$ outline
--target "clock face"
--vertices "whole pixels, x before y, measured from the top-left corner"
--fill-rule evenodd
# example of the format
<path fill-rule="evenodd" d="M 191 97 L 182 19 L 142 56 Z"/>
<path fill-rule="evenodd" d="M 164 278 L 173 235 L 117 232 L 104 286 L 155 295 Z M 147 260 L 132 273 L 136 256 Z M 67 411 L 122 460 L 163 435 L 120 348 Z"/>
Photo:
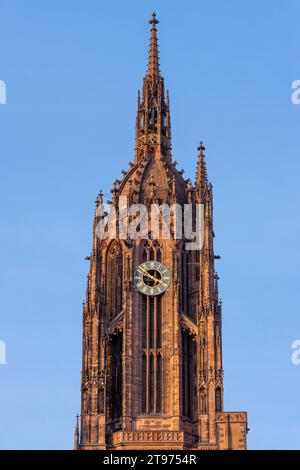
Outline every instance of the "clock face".
<path fill-rule="evenodd" d="M 169 287 L 170 281 L 170 274 L 169 270 L 166 266 L 161 263 L 157 261 L 147 261 L 142 264 L 136 268 L 134 278 L 135 285 L 140 292 L 146 295 L 154 296 L 163 293 Z"/>

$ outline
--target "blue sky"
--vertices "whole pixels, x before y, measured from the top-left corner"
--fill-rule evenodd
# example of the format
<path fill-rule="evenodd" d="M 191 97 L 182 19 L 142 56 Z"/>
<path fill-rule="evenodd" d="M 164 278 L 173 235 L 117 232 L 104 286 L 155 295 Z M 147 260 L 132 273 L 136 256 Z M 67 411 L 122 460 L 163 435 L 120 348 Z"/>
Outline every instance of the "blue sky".
<path fill-rule="evenodd" d="M 223 336 L 226 410 L 247 410 L 249 414 L 249 447 L 259 449 L 300 448 L 299 428 L 300 414 L 299 399 L 300 367 L 291 363 L 291 342 L 300 338 L 299 301 L 299 195 L 300 148 L 299 135 L 300 107 L 291 103 L 291 82 L 300 78 L 299 31 L 300 4 L 296 0 L 230 1 L 114 1 L 110 2 L 65 0 L 48 2 L 0 0 L 0 77 L 7 85 L 7 105 L 0 105 L 1 210 L 0 259 L 0 337 L 7 345 L 7 364 L 0 366 L 0 447 L 4 449 L 60 449 L 73 447 L 74 415 L 79 411 L 81 355 L 81 309 L 88 266 L 84 258 L 90 252 L 94 201 L 100 187 L 108 194 L 112 182 L 133 157 L 136 98 L 146 69 L 149 34 L 148 20 L 154 8 L 158 13 L 160 64 L 171 99 L 173 156 L 186 171 L 185 175 L 194 178 L 199 140 L 204 140 L 209 177 L 214 186 L 216 253 L 222 257 L 217 266 L 223 303 Z"/>

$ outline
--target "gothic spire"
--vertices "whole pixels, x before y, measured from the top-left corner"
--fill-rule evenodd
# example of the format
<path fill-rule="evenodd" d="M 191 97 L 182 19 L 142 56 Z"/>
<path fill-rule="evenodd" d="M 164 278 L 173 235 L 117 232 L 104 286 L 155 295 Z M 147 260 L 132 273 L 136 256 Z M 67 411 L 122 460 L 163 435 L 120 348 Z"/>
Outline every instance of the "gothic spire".
<path fill-rule="evenodd" d="M 157 13 L 153 12 L 152 17 L 149 21 L 149 22 L 152 26 L 151 30 L 150 45 L 149 51 L 148 66 L 148 75 L 154 76 L 158 76 L 159 74 L 159 66 L 158 49 L 157 34 L 156 36 L 157 30 L 155 26 L 160 22 L 156 19 L 156 14 Z"/>
<path fill-rule="evenodd" d="M 198 162 L 196 178 L 196 187 L 198 195 L 199 199 L 200 197 L 200 202 L 203 202 L 205 191 L 207 187 L 207 174 L 206 165 L 204 157 L 205 157 L 204 153 L 205 147 L 202 141 L 201 141 L 199 146 L 198 149 L 199 152 L 198 157 Z"/>
<path fill-rule="evenodd" d="M 155 12 L 152 12 L 152 18 L 149 22 L 151 25 L 151 31 L 150 44 L 147 73 L 143 80 L 143 87 L 141 99 L 138 96 L 137 108 L 136 131 L 135 139 L 136 143 L 135 150 L 135 163 L 141 160 L 147 160 L 153 157 L 158 160 L 163 159 L 171 161 L 171 139 L 170 118 L 169 95 L 165 100 L 164 83 L 164 79 L 160 73 L 159 66 L 157 36 L 156 24 L 158 23 Z"/>

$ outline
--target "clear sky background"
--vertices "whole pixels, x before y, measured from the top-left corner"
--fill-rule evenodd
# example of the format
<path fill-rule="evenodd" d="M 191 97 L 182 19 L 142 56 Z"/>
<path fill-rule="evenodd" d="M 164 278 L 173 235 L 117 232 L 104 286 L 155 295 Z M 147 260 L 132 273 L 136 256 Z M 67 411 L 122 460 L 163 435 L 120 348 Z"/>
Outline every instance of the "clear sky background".
<path fill-rule="evenodd" d="M 161 69 L 171 97 L 173 156 L 186 171 L 185 176 L 194 179 L 199 139 L 204 140 L 209 178 L 214 186 L 216 251 L 223 259 L 217 263 L 223 307 L 223 347 L 226 411 L 247 410 L 249 414 L 248 448 L 277 449 L 300 448 L 299 421 L 300 366 L 291 363 L 291 342 L 300 338 L 299 303 L 299 202 L 300 144 L 299 139 L 300 107 L 291 103 L 291 82 L 300 78 L 299 27 L 300 3 L 296 0 L 210 1 L 188 0 L 73 1 L 0 0 L 0 78 L 7 84 L 7 104 L 0 107 L 1 208 L 0 259 L 0 338 L 7 344 L 7 364 L 0 366 L 0 448 L 5 449 L 65 449 L 72 448 L 75 416 L 80 410 L 81 318 L 88 264 L 83 258 L 90 253 L 94 200 L 101 187 L 108 194 L 112 183 L 133 156 L 136 100 L 146 69 L 151 11 L 156 9 L 159 21 L 158 30 Z"/>

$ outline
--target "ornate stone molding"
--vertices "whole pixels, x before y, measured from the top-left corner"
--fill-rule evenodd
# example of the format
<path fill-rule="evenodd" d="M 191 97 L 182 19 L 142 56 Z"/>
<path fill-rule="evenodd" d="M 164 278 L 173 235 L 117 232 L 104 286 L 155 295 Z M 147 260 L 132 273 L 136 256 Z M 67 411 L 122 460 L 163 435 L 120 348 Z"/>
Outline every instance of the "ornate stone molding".
<path fill-rule="evenodd" d="M 149 134 L 147 135 L 143 135 L 139 137 L 137 143 L 138 147 L 141 147 L 145 145 L 157 144 L 158 142 L 158 135 L 156 134 Z"/>
<path fill-rule="evenodd" d="M 217 387 L 223 387 L 223 371 L 219 369 L 215 369 L 211 367 L 208 371 L 204 370 L 200 370 L 199 373 L 199 383 L 200 387 L 205 387 L 208 385 L 213 385 Z"/>
<path fill-rule="evenodd" d="M 220 413 L 217 413 L 216 417 L 216 421 L 219 422 L 235 422 L 246 423 L 247 421 L 247 413 L 245 412 L 224 412 Z"/>
<path fill-rule="evenodd" d="M 129 442 L 130 443 L 183 443 L 185 442 L 189 444 L 196 442 L 196 436 L 192 435 L 192 434 L 179 431 L 142 431 L 124 432 L 120 431 L 113 434 L 113 445 Z"/>
<path fill-rule="evenodd" d="M 96 386 L 99 388 L 104 388 L 105 382 L 105 376 L 104 371 L 99 371 L 97 366 L 93 366 L 88 369 L 84 370 L 82 373 L 82 385 L 85 390 L 86 390 L 92 386 Z"/>

